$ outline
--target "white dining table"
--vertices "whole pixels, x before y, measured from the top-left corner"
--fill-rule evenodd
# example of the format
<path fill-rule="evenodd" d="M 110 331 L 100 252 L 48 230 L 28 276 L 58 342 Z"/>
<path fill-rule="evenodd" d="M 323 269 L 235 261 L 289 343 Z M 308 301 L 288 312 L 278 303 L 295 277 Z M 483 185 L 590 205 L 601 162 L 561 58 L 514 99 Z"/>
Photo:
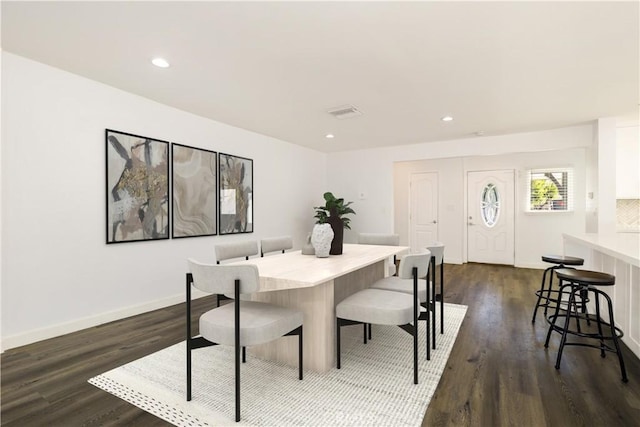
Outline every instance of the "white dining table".
<path fill-rule="evenodd" d="M 409 248 L 402 246 L 389 246 L 344 244 L 342 255 L 332 255 L 323 259 L 312 255 L 302 255 L 300 251 L 295 251 L 236 262 L 233 265 L 253 264 L 258 267 L 260 278 L 260 290 L 250 296 L 252 300 L 267 302 L 300 310 L 304 313 L 303 330 L 304 368 L 319 372 L 326 372 L 335 365 L 335 320 L 335 306 L 346 297 L 360 290 L 367 288 L 387 274 L 389 264 L 395 255 L 400 255 L 408 252 Z M 283 362 L 292 366 L 298 366 L 298 345 L 296 337 L 284 337 L 270 343 L 249 348 L 249 353 L 261 358 Z"/>

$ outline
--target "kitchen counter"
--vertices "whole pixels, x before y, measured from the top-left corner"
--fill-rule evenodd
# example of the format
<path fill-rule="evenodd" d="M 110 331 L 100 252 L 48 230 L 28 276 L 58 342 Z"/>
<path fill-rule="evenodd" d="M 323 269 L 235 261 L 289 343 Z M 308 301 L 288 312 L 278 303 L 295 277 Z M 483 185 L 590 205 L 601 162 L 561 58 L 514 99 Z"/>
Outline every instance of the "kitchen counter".
<path fill-rule="evenodd" d="M 563 234 L 565 242 L 571 242 L 591 248 L 640 268 L 640 233 L 611 233 L 607 234 L 589 233 L 583 234 Z"/>

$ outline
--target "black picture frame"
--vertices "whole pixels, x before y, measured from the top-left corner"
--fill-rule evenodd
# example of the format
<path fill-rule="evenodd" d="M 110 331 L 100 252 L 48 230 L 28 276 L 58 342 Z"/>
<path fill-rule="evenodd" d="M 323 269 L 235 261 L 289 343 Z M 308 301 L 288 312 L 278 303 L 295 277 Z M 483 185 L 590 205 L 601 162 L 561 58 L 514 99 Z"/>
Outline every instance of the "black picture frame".
<path fill-rule="evenodd" d="M 251 159 L 224 153 L 219 153 L 218 166 L 219 193 L 218 202 L 218 229 L 220 235 L 229 234 L 252 233 L 254 229 L 253 218 L 253 160 Z"/>
<path fill-rule="evenodd" d="M 217 152 L 176 143 L 172 143 L 171 147 L 172 179 L 172 238 L 180 238 L 210 236 L 217 235 L 217 191 L 218 161 Z"/>
<path fill-rule="evenodd" d="M 106 166 L 106 244 L 169 239 L 169 142 L 114 130 L 105 129 Z"/>

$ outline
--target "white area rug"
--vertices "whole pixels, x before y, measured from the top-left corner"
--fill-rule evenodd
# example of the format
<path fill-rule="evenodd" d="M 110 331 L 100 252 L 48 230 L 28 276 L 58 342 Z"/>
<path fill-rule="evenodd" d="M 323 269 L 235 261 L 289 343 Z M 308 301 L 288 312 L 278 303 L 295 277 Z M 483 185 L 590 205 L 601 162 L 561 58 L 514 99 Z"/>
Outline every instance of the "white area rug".
<path fill-rule="evenodd" d="M 233 351 L 232 347 L 216 346 L 193 350 L 193 400 L 186 402 L 185 343 L 180 343 L 90 379 L 90 383 L 129 402 L 177 426 L 225 425 L 314 426 L 368 425 L 387 426 L 398 425 L 419 426 L 444 369 L 467 308 L 461 305 L 445 304 L 445 333 L 441 336 L 438 324 L 437 349 L 431 353 L 431 361 L 425 359 L 425 322 L 419 321 L 419 385 L 413 385 L 412 337 L 399 327 L 373 325 L 373 339 L 365 346 L 362 341 L 362 325 L 342 328 L 342 370 L 334 369 L 324 374 L 305 370 L 302 382 L 297 379 L 297 368 L 261 360 L 247 355 L 247 363 L 241 367 L 241 423 L 234 423 L 234 372 Z"/>

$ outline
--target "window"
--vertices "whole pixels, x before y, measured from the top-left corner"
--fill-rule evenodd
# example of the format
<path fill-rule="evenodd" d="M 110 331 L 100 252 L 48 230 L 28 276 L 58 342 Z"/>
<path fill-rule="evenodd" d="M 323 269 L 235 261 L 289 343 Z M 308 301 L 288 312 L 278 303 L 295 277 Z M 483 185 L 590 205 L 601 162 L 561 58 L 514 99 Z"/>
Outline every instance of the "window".
<path fill-rule="evenodd" d="M 485 186 L 482 193 L 481 206 L 482 219 L 485 225 L 490 228 L 494 226 L 497 223 L 500 211 L 500 197 L 495 184 L 490 183 Z"/>
<path fill-rule="evenodd" d="M 528 201 L 528 211 L 534 212 L 543 211 L 573 211 L 573 169 L 548 169 L 546 170 L 529 170 L 528 189 L 529 196 Z"/>

